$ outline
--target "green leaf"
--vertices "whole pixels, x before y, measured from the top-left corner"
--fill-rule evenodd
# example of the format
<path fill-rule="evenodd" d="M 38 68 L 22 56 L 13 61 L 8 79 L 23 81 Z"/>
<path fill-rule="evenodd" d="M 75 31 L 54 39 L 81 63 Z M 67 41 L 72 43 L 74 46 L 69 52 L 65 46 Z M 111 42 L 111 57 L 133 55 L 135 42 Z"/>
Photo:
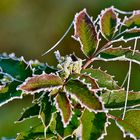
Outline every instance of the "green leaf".
<path fill-rule="evenodd" d="M 74 112 L 74 113 L 69 124 L 68 123 L 67 127 L 64 127 L 63 125 L 63 121 L 62 123 L 61 117 L 59 113 L 57 113 L 57 116 L 55 122 L 56 120 L 56 128 L 55 129 L 58 134 L 63 138 L 66 138 L 72 135 L 73 135 L 74 131 L 77 129 L 80 124 L 79 117 L 81 116 L 81 112 L 79 110 L 75 109 Z"/>
<path fill-rule="evenodd" d="M 21 85 L 20 85 L 19 89 L 22 90 L 26 91 L 27 92 L 31 92 L 35 91 L 35 92 L 37 91 L 46 90 L 46 89 L 58 87 L 62 85 L 63 83 L 60 77 L 56 75 L 52 74 L 44 74 L 40 75 L 37 75 L 30 78 L 26 79 L 25 83 L 24 83 Z"/>
<path fill-rule="evenodd" d="M 32 61 L 30 62 L 32 67 L 34 71 L 35 72 L 33 73 L 38 75 L 43 73 L 41 72 L 44 72 L 48 74 L 53 73 L 55 73 L 57 70 L 51 67 L 47 64 L 41 63 L 38 61 Z"/>
<path fill-rule="evenodd" d="M 31 140 L 40 139 L 44 140 L 45 139 L 44 134 L 44 126 L 41 124 L 32 128 L 31 129 L 31 130 L 24 132 L 19 133 L 16 139 L 17 140 Z M 52 132 L 48 131 L 46 133 L 46 139 L 49 139 L 54 140 L 52 139 L 56 140 L 56 137 Z"/>
<path fill-rule="evenodd" d="M 7 86 L 3 87 L 1 91 L 0 92 L 0 106 L 1 106 L 9 102 L 10 101 L 12 101 L 14 99 L 21 99 L 22 97 L 22 92 L 21 91 L 17 91 L 16 89 L 17 87 L 20 83 L 16 81 L 12 81 L 14 82 L 9 83 Z"/>
<path fill-rule="evenodd" d="M 58 112 L 59 111 L 62 118 L 62 122 L 63 122 L 65 128 L 67 125 L 68 125 L 70 120 L 72 116 L 72 109 L 71 104 L 65 92 L 59 92 L 57 96 L 56 97 L 56 103 L 58 108 Z"/>
<path fill-rule="evenodd" d="M 95 79 L 90 76 L 85 74 L 80 74 L 74 73 L 70 75 L 70 78 L 73 79 L 78 79 L 84 83 L 89 85 L 89 87 L 90 85 L 92 89 L 99 89 L 99 87 Z"/>
<path fill-rule="evenodd" d="M 113 77 L 105 72 L 99 69 L 87 68 L 88 69 L 84 69 L 80 72 L 83 73 L 86 75 L 90 75 L 90 77 L 94 78 L 92 79 L 97 79 L 97 84 L 98 82 L 99 87 L 104 87 L 111 90 L 114 89 L 119 89 L 119 87 L 116 82 L 117 81 L 113 80 Z"/>
<path fill-rule="evenodd" d="M 126 91 L 122 89 L 118 90 L 114 90 L 110 91 L 108 90 L 104 92 L 106 93 L 102 93 L 102 97 L 101 95 L 103 101 L 106 108 L 114 108 L 112 109 L 119 108 L 123 108 L 125 104 L 126 96 Z M 127 107 L 128 107 L 140 104 L 140 92 L 131 92 L 131 90 L 128 94 Z"/>
<path fill-rule="evenodd" d="M 34 105 L 26 109 L 22 115 L 18 120 L 17 122 L 20 122 L 26 120 L 24 119 L 28 119 L 35 116 L 39 115 L 40 106 L 37 104 Z"/>
<path fill-rule="evenodd" d="M 126 134 L 124 135 L 128 135 L 134 138 L 135 139 L 140 139 L 140 110 L 130 110 L 126 111 L 126 112 L 124 120 L 118 119 L 117 120 L 117 124 L 121 130 Z"/>
<path fill-rule="evenodd" d="M 121 40 L 126 42 L 127 41 L 133 40 L 137 38 L 138 40 L 140 37 L 140 28 L 139 28 L 134 29 L 136 28 L 128 30 L 127 29 L 123 32 L 119 34 L 121 35 L 118 35 L 116 39 L 119 39 L 120 42 Z"/>
<path fill-rule="evenodd" d="M 83 52 L 87 57 L 91 57 L 93 54 L 95 50 L 98 46 L 98 42 L 99 42 L 98 36 L 96 31 L 95 26 L 92 21 L 88 14 L 87 13 L 85 9 L 84 10 L 80 12 L 77 14 L 76 14 L 75 18 L 74 27 L 75 31 L 74 38 L 78 41 L 80 42 L 81 46 L 81 48 Z"/>
<path fill-rule="evenodd" d="M 47 128 L 48 128 L 51 122 L 51 117 L 52 119 L 53 114 L 55 111 L 55 110 L 47 93 L 41 98 L 43 99 L 40 99 L 40 110 L 39 114 L 44 126 Z"/>
<path fill-rule="evenodd" d="M 96 60 L 111 61 L 118 61 L 116 60 L 123 61 L 130 61 L 130 60 L 135 63 L 140 64 L 140 53 L 139 51 L 135 51 L 134 55 L 133 53 L 133 50 L 129 48 L 115 47 L 117 48 L 110 48 L 99 54 L 101 55 L 97 57 Z"/>
<path fill-rule="evenodd" d="M 81 118 L 82 128 L 82 140 L 96 140 L 102 137 L 103 140 L 103 137 L 107 134 L 106 132 L 107 122 L 108 124 L 107 118 L 105 113 L 99 113 L 95 114 L 94 112 L 89 112 L 86 108 L 83 113 Z"/>
<path fill-rule="evenodd" d="M 130 29 L 131 28 L 138 27 L 139 29 L 140 25 L 140 12 L 138 11 L 134 11 L 133 15 L 131 17 L 127 18 L 127 17 L 124 19 L 123 26 L 125 26 L 125 27 Z"/>
<path fill-rule="evenodd" d="M 78 100 L 81 105 L 84 106 L 89 109 L 95 111 L 102 111 L 103 109 L 102 103 L 101 102 L 97 96 L 94 91 L 90 91 L 87 86 L 87 85 L 84 84 L 78 80 L 70 80 L 66 83 L 65 87 L 68 93 L 70 93 L 70 94 L 74 99 L 75 97 L 77 101 Z"/>
<path fill-rule="evenodd" d="M 14 78 L 21 81 L 25 80 L 26 78 L 32 75 L 32 71 L 30 67 L 28 67 L 28 65 L 25 61 L 23 57 L 19 58 L 13 57 L 7 55 L 5 56 L 1 55 L 0 58 L 0 68 L 1 68 L 3 73 L 6 73 L 10 75 Z"/>
<path fill-rule="evenodd" d="M 107 9 L 103 12 L 103 13 L 100 20 L 100 24 L 101 32 L 105 38 L 109 39 L 110 40 L 114 35 L 117 30 L 117 23 L 118 17 L 113 8 L 112 7 Z"/>

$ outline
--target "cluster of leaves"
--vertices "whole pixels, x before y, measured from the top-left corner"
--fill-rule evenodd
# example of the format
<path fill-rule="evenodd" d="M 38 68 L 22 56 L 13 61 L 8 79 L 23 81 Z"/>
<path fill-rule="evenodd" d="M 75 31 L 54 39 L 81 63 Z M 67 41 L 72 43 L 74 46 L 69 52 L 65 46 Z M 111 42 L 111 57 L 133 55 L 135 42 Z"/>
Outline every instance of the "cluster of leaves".
<path fill-rule="evenodd" d="M 139 92 L 127 91 L 116 83 L 113 77 L 100 69 L 93 69 L 92 67 L 88 67 L 94 60 L 113 61 L 129 61 L 140 64 L 140 52 L 131 48 L 117 47 L 113 46 L 113 42 L 135 40 L 140 38 L 140 11 L 135 11 L 131 13 L 122 12 L 112 7 L 101 12 L 101 13 L 95 21 L 88 15 L 85 9 L 82 11 L 76 14 L 74 21 L 74 33 L 73 38 L 80 43 L 81 49 L 87 58 L 86 62 L 85 62 L 73 54 L 63 57 L 59 54 L 58 50 L 55 54 L 58 61 L 58 65 L 56 69 L 42 63 L 34 61 L 27 62 L 22 58 L 17 58 L 13 55 L 8 55 L 4 54 L 0 56 L 0 106 L 16 98 L 21 98 L 25 95 L 30 94 L 33 96 L 33 106 L 27 108 L 17 122 L 21 122 L 29 118 L 37 116 L 42 122 L 28 131 L 19 133 L 16 139 L 18 140 L 37 139 L 50 139 L 59 140 L 57 139 L 74 140 L 78 139 L 87 140 L 92 140 L 103 139 L 105 135 L 107 135 L 106 129 L 109 124 L 109 119 L 113 119 L 117 125 L 125 134 L 130 136 L 135 139 L 140 139 L 140 111 L 138 107 L 140 104 L 140 92 Z M 126 95 L 128 92 L 127 109 L 124 118 L 111 115 L 109 110 L 119 110 L 123 109 L 126 102 Z M 121 20 L 119 16 L 124 17 Z"/>

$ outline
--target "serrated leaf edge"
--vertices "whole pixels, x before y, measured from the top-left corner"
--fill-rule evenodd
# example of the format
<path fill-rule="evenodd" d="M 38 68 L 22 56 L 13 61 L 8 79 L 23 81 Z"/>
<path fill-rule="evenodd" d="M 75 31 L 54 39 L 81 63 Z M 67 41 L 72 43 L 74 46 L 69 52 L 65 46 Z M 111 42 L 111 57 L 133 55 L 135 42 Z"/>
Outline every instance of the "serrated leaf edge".
<path fill-rule="evenodd" d="M 42 91 L 43 91 L 47 92 L 45 91 L 49 91 L 49 92 L 55 89 L 63 88 L 62 87 L 62 85 L 53 87 L 54 86 L 47 88 L 41 88 L 34 91 L 27 91 L 22 89 L 21 87 L 27 84 L 28 80 L 29 80 L 34 77 L 37 76 L 41 76 L 45 74 L 47 74 L 43 72 L 42 74 L 38 75 L 34 75 L 31 77 L 26 78 L 24 82 L 15 89 L 23 91 L 25 94 L 29 94 L 29 92 L 32 96 L 34 93 L 38 93 Z M 52 75 L 57 76 L 53 73 L 51 73 L 47 75 Z"/>
<path fill-rule="evenodd" d="M 112 10 L 115 15 L 116 13 L 116 18 L 117 22 L 114 32 L 113 36 L 111 37 L 113 37 L 118 30 L 118 26 L 119 26 L 121 20 L 118 16 L 119 14 L 115 12 L 115 10 L 114 6 L 112 6 L 108 8 L 105 8 L 105 10 L 102 10 L 100 16 L 99 14 L 100 19 L 98 23 L 100 27 L 100 30 L 99 30 L 102 35 L 105 39 L 109 41 L 103 33 L 102 31 L 102 27 L 101 22 L 103 20 L 101 20 L 106 12 L 109 10 Z"/>
<path fill-rule="evenodd" d="M 83 12 L 85 12 L 88 17 L 91 21 L 94 27 L 95 27 L 95 31 L 97 34 L 97 45 L 94 52 L 93 51 L 93 55 L 95 51 L 96 53 L 97 48 L 98 50 L 99 43 L 101 39 L 99 37 L 100 32 L 97 32 L 97 28 L 94 23 L 92 19 L 93 18 L 88 15 L 90 14 L 88 14 L 86 9 L 84 8 L 83 10 L 78 13 L 76 13 L 73 23 L 74 23 L 74 32 L 75 30 L 74 34 L 76 34 L 76 20 L 79 15 Z M 86 57 L 90 57 L 88 56 L 84 53 L 83 46 L 82 42 L 79 37 L 75 37 L 73 34 L 71 37 L 80 43 L 81 49 L 84 55 L 86 55 Z"/>
<path fill-rule="evenodd" d="M 102 110 L 97 110 L 91 109 L 82 103 L 82 101 L 77 98 L 76 95 L 75 95 L 72 93 L 67 91 L 65 87 L 64 88 L 65 92 L 67 92 L 67 94 L 75 100 L 80 103 L 81 107 L 84 107 L 91 112 L 93 111 L 95 113 L 102 112 L 106 112 L 107 114 L 108 110 L 106 108 L 105 110 L 104 104 L 101 97 L 100 97 L 94 92 L 94 95 L 99 101 L 102 107 Z M 88 88 L 86 89 L 89 89 L 89 91 L 93 92 L 92 90 L 90 90 L 86 84 L 82 83 Z M 79 82 L 81 82 L 80 80 Z"/>
<path fill-rule="evenodd" d="M 126 136 L 130 136 L 130 138 L 133 138 L 135 140 L 139 140 L 131 133 L 126 132 L 124 128 L 123 129 L 123 125 L 122 127 L 115 119 L 116 126 L 117 125 L 123 133 L 123 137 L 126 138 Z M 134 109 L 137 110 L 139 109 Z M 129 111 L 130 111 L 130 110 L 129 109 Z M 122 121 L 123 121 L 123 120 L 122 119 Z"/>
<path fill-rule="evenodd" d="M 103 58 L 99 55 L 93 60 L 98 61 L 103 61 L 107 62 L 114 61 L 131 61 L 139 65 L 140 65 L 140 62 L 136 60 L 128 58 L 124 55 L 114 58 L 108 58 L 110 59 Z M 113 48 L 115 49 L 119 49 L 124 47 L 120 46 L 118 47 Z M 131 50 L 131 47 L 128 47 L 123 49 L 128 49 L 132 51 L 134 50 Z M 138 51 L 137 49 L 135 52 L 140 53 L 139 49 Z M 106 50 L 114 47 L 112 47 L 112 46 L 106 49 Z"/>
<path fill-rule="evenodd" d="M 107 134 L 107 127 L 112 123 L 109 122 L 109 118 L 107 117 L 107 113 L 105 113 L 106 115 L 106 121 L 104 127 L 104 131 L 101 135 L 97 140 L 103 140 L 104 138 Z M 81 128 L 80 129 L 82 135 L 82 124 L 81 119 L 83 115 L 84 111 L 83 109 L 83 112 L 80 118 L 80 123 L 81 121 L 80 125 L 81 123 Z"/>
<path fill-rule="evenodd" d="M 66 128 L 68 124 L 69 124 L 71 120 L 73 115 L 72 108 L 73 108 L 72 103 L 68 97 L 66 93 L 66 96 L 70 104 L 71 112 L 71 114 L 68 122 L 66 124 L 63 116 L 63 113 L 61 109 L 60 109 L 56 99 L 58 95 L 56 96 L 54 100 L 56 108 L 57 108 L 58 112 L 60 112 L 61 117 L 63 124 L 64 128 Z"/>

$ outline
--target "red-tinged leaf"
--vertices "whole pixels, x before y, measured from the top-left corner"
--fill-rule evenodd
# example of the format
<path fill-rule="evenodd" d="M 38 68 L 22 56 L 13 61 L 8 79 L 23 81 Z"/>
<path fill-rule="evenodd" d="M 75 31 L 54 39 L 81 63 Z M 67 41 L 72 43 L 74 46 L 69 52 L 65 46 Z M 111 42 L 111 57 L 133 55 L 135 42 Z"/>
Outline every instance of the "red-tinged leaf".
<path fill-rule="evenodd" d="M 62 119 L 62 121 L 65 128 L 69 123 L 70 120 L 72 116 L 72 111 L 70 102 L 65 92 L 59 92 L 56 98 L 57 108 L 58 106 L 58 111 L 60 112 Z"/>
<path fill-rule="evenodd" d="M 39 90 L 40 91 L 46 89 L 48 89 L 52 87 L 52 88 L 55 87 L 61 86 L 63 83 L 60 77 L 56 75 L 52 74 L 44 74 L 40 75 L 37 75 L 27 79 L 19 88 L 21 90 L 28 91 L 26 92 L 31 92 Z"/>
<path fill-rule="evenodd" d="M 117 19 L 118 21 L 118 17 L 113 8 L 112 7 L 107 9 L 106 9 L 102 14 L 100 22 L 101 33 L 102 33 L 104 37 L 110 40 L 114 35 L 117 30 L 118 23 Z"/>
<path fill-rule="evenodd" d="M 86 10 L 84 10 L 82 11 L 77 14 L 76 13 L 74 26 L 75 31 L 74 38 L 80 42 L 81 46 L 81 48 L 84 54 L 88 57 L 92 56 L 95 50 L 98 46 L 99 39 L 98 38 L 97 32 L 93 23 L 91 19 L 87 13 Z"/>
<path fill-rule="evenodd" d="M 140 28 L 140 10 L 138 11 L 134 11 L 133 15 L 132 16 L 128 18 L 126 17 L 124 20 L 124 21 L 123 25 L 127 27 L 125 28 L 132 28 L 136 27 Z"/>
<path fill-rule="evenodd" d="M 83 84 L 81 81 L 77 80 L 69 80 L 65 86 L 66 89 L 74 99 L 78 100 L 79 103 L 83 106 L 90 110 L 97 112 L 99 111 L 103 111 L 103 106 L 100 100 L 95 93 L 95 92 L 89 90 L 87 86 L 88 85 Z"/>

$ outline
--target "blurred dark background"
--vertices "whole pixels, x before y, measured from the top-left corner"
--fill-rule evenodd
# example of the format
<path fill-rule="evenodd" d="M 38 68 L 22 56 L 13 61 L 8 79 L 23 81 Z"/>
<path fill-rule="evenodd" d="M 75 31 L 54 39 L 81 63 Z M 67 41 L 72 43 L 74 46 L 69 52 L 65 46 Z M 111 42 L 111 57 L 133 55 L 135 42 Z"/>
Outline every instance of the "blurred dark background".
<path fill-rule="evenodd" d="M 18 56 L 24 56 L 26 60 L 34 59 L 38 59 L 43 62 L 48 62 L 49 65 L 56 65 L 56 60 L 54 56 L 53 52 L 49 53 L 46 57 L 41 55 L 50 48 L 57 42 L 67 29 L 71 23 L 73 19 L 75 14 L 84 8 L 86 8 L 88 13 L 95 19 L 100 12 L 102 10 L 113 5 L 117 8 L 121 10 L 129 11 L 133 10 L 140 9 L 140 0 L 124 0 L 126 1 L 119 0 L 113 1 L 115 0 L 68 0 L 70 1 L 62 0 L 5 0 L 0 0 L 0 53 L 5 52 L 10 53 L 14 52 Z M 20 124 L 13 124 L 19 117 L 23 107 L 26 107 L 31 104 L 32 96 L 27 96 L 22 100 L 15 100 L 7 104 L 0 108 L 0 139 L 2 136 L 9 137 L 15 137 L 17 132 L 29 129 L 30 126 L 34 126 L 38 121 L 36 117 L 32 120 L 27 120 Z M 95 62 L 94 67 L 100 67 L 104 70 L 108 70 L 108 74 L 109 73 L 116 76 L 115 78 L 121 86 L 128 69 L 128 62 L 118 62 L 120 63 L 112 62 Z M 73 35 L 73 28 L 65 38 L 60 44 L 58 48 L 62 55 L 68 54 L 73 52 L 80 57 L 84 58 L 83 54 L 79 50 L 80 44 L 72 39 L 70 35 Z M 140 89 L 139 81 L 140 79 L 140 67 L 133 64 L 131 80 L 130 88 L 136 91 Z M 123 140 L 122 132 L 114 125 L 107 129 L 109 135 L 105 137 L 105 140 Z M 133 45 L 133 42 L 129 42 L 129 45 Z M 137 49 L 138 49 L 140 42 L 139 40 Z M 125 138 L 125 140 L 130 140 L 130 138 Z M 118 46 L 121 44 L 117 44 Z"/>

